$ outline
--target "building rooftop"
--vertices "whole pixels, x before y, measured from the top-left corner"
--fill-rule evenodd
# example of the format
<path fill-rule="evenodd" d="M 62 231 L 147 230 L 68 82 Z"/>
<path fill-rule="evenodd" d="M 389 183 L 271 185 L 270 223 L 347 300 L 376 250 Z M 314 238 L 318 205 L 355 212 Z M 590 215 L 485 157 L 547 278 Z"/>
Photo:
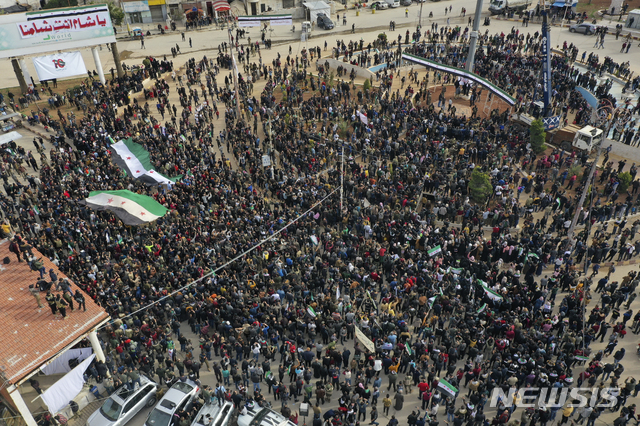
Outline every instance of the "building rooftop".
<path fill-rule="evenodd" d="M 43 308 L 38 308 L 36 300 L 29 290 L 29 284 L 36 284 L 40 277 L 39 272 L 32 271 L 27 262 L 18 262 L 15 254 L 9 251 L 9 240 L 0 240 L 0 322 L 2 329 L 0 340 L 0 368 L 9 382 L 15 383 L 40 367 L 64 349 L 84 336 L 96 326 L 105 321 L 110 316 L 85 293 L 86 312 L 81 310 L 72 311 L 67 308 L 67 320 L 53 315 L 45 299 L 46 293 L 40 293 Z M 37 258 L 41 257 L 47 270 L 54 269 L 59 279 L 67 278 L 56 266 L 34 248 L 33 253 Z M 73 292 L 79 288 L 70 280 Z M 2 262 L 7 256 L 10 260 L 9 265 Z M 61 293 L 55 291 L 55 286 L 51 286 L 54 294 Z M 48 274 L 44 278 L 50 281 Z"/>

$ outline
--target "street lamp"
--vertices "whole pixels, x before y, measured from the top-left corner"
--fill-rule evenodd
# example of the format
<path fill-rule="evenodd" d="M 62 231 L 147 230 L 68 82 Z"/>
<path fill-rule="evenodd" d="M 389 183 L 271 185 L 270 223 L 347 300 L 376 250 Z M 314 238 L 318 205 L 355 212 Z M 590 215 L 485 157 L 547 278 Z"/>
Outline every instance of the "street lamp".
<path fill-rule="evenodd" d="M 576 225 L 588 192 L 593 183 L 593 178 L 601 153 L 604 142 L 607 138 L 612 129 L 623 130 L 630 117 L 625 106 L 615 107 L 609 100 L 603 99 L 603 103 L 594 113 L 592 117 L 592 121 L 598 128 L 606 123 L 606 128 L 598 144 L 596 156 L 592 164 L 588 178 L 578 203 L 569 229 L 567 233 L 567 250 L 571 251 L 575 245 L 576 241 L 574 235 Z M 597 133 L 597 129 L 593 129 L 592 134 L 594 137 Z"/>

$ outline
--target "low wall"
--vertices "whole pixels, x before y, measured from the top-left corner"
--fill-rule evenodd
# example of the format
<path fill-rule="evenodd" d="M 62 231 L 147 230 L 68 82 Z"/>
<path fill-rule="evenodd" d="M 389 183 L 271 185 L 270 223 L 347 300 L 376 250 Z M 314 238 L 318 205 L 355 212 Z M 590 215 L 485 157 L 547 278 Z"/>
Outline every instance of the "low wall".
<path fill-rule="evenodd" d="M 347 70 L 347 74 L 350 74 L 353 69 L 355 70 L 357 76 L 368 79 L 373 85 L 373 78 L 376 76 L 373 72 L 365 68 L 358 66 L 352 65 L 347 62 L 345 62 L 331 58 L 320 58 L 316 64 L 319 65 L 324 65 L 327 63 L 329 64 L 329 68 L 336 70 L 340 65 Z"/>

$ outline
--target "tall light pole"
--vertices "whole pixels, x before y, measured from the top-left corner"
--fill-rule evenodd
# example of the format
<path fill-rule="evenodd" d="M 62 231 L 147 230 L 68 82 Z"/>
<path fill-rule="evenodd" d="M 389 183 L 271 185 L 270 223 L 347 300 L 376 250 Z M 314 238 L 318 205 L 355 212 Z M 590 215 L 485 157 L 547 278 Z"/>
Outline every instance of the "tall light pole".
<path fill-rule="evenodd" d="M 232 29 L 230 25 L 228 29 L 228 34 L 230 46 L 230 50 L 232 62 L 232 71 L 234 88 L 236 101 L 236 111 L 238 116 L 238 120 L 242 120 L 242 115 L 240 105 L 238 82 L 237 73 L 238 75 L 238 69 L 234 53 L 235 45 L 232 40 Z"/>
<path fill-rule="evenodd" d="M 602 100 L 605 104 L 599 108 L 592 119 L 592 122 L 598 126 L 606 123 L 606 129 L 603 134 L 599 143 L 595 158 L 593 162 L 581 196 L 576 207 L 573 219 L 567 233 L 567 237 L 568 245 L 567 250 L 572 250 L 576 242 L 574 234 L 575 230 L 581 211 L 583 205 L 590 187 L 595 191 L 595 185 L 592 184 L 593 177 L 602 151 L 603 145 L 607 138 L 610 131 L 614 128 L 622 129 L 628 120 L 627 116 L 620 116 L 621 111 L 625 111 L 625 107 L 619 107 L 615 108 L 608 100 Z M 595 136 L 597 131 L 594 128 L 593 136 Z"/>
<path fill-rule="evenodd" d="M 469 50 L 466 63 L 466 71 L 473 72 L 475 58 L 475 54 L 477 43 L 479 36 L 479 22 L 480 22 L 483 4 L 483 0 L 477 0 L 475 13 L 474 17 L 473 28 L 471 32 L 470 37 Z"/>

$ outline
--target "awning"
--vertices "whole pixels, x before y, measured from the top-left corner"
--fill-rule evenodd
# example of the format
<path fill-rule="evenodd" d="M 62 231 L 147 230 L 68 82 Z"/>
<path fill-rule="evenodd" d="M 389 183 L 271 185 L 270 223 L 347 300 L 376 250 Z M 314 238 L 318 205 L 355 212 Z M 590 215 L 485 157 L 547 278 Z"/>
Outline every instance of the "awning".
<path fill-rule="evenodd" d="M 21 134 L 15 131 L 13 131 L 6 134 L 4 134 L 0 135 L 0 145 L 6 144 L 12 141 L 22 138 Z"/>
<path fill-rule="evenodd" d="M 577 86 L 575 88 L 583 97 L 592 108 L 597 108 L 598 102 L 597 98 L 589 91 L 583 87 Z"/>
<path fill-rule="evenodd" d="M 230 10 L 230 6 L 227 0 L 217 0 L 213 1 L 213 8 L 217 11 L 219 12 L 224 11 L 228 11 Z"/>
<path fill-rule="evenodd" d="M 328 8 L 330 9 L 329 5 L 323 1 L 312 1 L 308 2 L 303 2 L 304 7 L 305 7 L 311 10 L 323 10 Z"/>
<path fill-rule="evenodd" d="M 566 1 L 557 1 L 551 5 L 554 7 L 572 7 L 577 5 L 578 1 L 577 0 L 571 1 L 573 0 L 570 0 Z"/>

